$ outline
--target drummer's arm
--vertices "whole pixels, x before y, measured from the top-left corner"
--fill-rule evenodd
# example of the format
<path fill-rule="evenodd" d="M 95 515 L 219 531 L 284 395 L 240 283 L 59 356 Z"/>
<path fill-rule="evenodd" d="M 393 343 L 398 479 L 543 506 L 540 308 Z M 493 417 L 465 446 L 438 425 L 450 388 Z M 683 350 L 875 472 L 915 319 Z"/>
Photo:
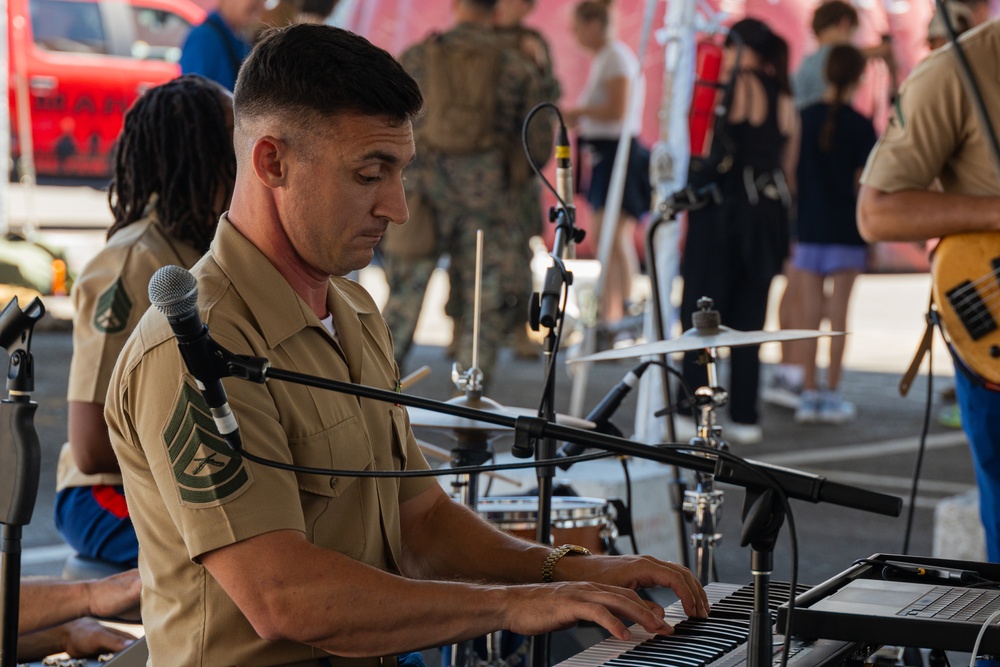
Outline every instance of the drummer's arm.
<path fill-rule="evenodd" d="M 403 547 L 403 574 L 417 578 L 480 581 L 499 583 L 535 583 L 540 581 L 542 565 L 552 549 L 510 535 L 499 530 L 465 506 L 452 500 L 437 484 L 400 505 L 400 516 Z"/>

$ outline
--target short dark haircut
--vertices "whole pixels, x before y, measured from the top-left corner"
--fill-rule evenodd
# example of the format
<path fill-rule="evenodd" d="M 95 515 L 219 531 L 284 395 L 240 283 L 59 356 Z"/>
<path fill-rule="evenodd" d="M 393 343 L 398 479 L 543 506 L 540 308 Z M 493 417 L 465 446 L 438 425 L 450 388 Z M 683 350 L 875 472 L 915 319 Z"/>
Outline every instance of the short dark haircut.
<path fill-rule="evenodd" d="M 150 207 L 155 212 L 160 224 L 171 237 L 188 243 L 202 251 L 207 251 L 219 219 L 232 194 L 236 173 L 232 133 L 226 122 L 228 91 L 212 81 L 197 75 L 186 75 L 149 90 L 139 97 L 125 115 L 123 127 L 113 149 L 112 174 L 108 197 L 114 220 L 108 232 L 108 239 L 121 229 L 145 217 Z"/>
<path fill-rule="evenodd" d="M 338 4 L 338 0 L 302 0 L 299 9 L 301 13 L 306 14 L 314 15 L 325 19 L 331 15 Z"/>
<path fill-rule="evenodd" d="M 598 21 L 602 27 L 606 29 L 610 23 L 610 10 L 611 0 L 584 0 L 576 5 L 574 9 L 574 15 L 577 20 L 581 22 L 588 23 L 592 21 Z"/>
<path fill-rule="evenodd" d="M 415 117 L 422 108 L 423 99 L 416 82 L 389 53 L 354 33 L 325 25 L 300 24 L 266 30 L 241 67 L 235 87 L 234 102 L 236 120 L 259 118 L 275 114 L 318 114 L 326 117 L 342 114 L 355 114 L 387 117 L 391 122 L 402 123 Z"/>
<path fill-rule="evenodd" d="M 820 5 L 816 10 L 814 14 L 811 27 L 815 35 L 829 28 L 839 25 L 844 19 L 848 19 L 852 27 L 856 28 L 859 24 L 859 18 L 856 9 L 850 4 L 841 0 L 830 0 Z"/>
<path fill-rule="evenodd" d="M 462 0 L 470 6 L 481 12 L 487 13 L 491 13 L 495 10 L 499 0 Z"/>

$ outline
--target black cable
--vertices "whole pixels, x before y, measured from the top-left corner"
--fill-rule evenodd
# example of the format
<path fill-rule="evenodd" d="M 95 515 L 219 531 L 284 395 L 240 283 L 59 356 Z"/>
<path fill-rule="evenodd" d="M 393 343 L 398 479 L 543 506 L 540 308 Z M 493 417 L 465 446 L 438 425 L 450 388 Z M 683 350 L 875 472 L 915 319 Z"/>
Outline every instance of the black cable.
<path fill-rule="evenodd" d="M 553 103 L 549 102 L 544 102 L 535 106 L 528 112 L 522 125 L 521 139 L 522 143 L 522 148 L 533 171 L 539 178 L 545 186 L 554 196 L 563 209 L 567 209 L 568 205 L 542 173 L 539 167 L 532 156 L 528 145 L 527 130 L 532 119 L 538 112 L 545 108 L 549 108 L 553 110 L 558 118 L 561 127 L 566 127 L 559 108 Z"/>
<path fill-rule="evenodd" d="M 921 432 L 919 439 L 918 450 L 914 468 L 910 493 L 903 544 L 901 553 L 905 555 L 909 554 L 909 550 L 915 514 L 917 496 L 920 476 L 922 471 L 922 466 L 926 450 L 933 399 L 933 331 L 931 337 L 931 344 L 928 348 L 927 392 Z M 931 317 L 930 312 L 927 317 Z"/>
<path fill-rule="evenodd" d="M 626 493 L 625 505 L 629 514 L 631 526 L 629 532 L 629 537 L 632 550 L 635 555 L 639 555 L 640 553 L 635 536 L 634 523 L 634 514 L 632 510 L 633 504 L 633 489 L 629 470 L 627 457 L 623 456 L 619 458 L 623 471 Z"/>
<path fill-rule="evenodd" d="M 241 456 L 252 462 L 269 467 L 297 473 L 360 478 L 412 478 L 446 476 L 467 473 L 480 473 L 552 466 L 561 463 L 570 462 L 574 463 L 607 458 L 615 455 L 609 452 L 599 452 L 572 457 L 483 466 L 463 466 L 447 468 L 420 470 L 350 470 L 330 469 L 301 466 L 271 459 L 253 454 L 240 447 L 233 447 Z"/>
<path fill-rule="evenodd" d="M 694 394 L 684 378 L 681 372 L 669 365 L 657 360 L 649 362 L 652 364 L 663 367 L 666 371 L 674 376 L 678 381 L 681 389 L 685 397 L 684 401 L 693 407 L 695 404 Z M 669 406 L 653 414 L 657 417 L 665 415 L 669 411 L 676 412 L 680 405 Z"/>

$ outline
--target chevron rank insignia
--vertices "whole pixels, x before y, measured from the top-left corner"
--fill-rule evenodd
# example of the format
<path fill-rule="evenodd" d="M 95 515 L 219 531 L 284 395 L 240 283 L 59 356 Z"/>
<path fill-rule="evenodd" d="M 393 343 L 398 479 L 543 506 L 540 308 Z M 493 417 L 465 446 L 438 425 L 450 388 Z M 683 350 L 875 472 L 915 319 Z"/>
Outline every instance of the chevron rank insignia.
<path fill-rule="evenodd" d="M 119 333 L 125 329 L 133 304 L 126 292 L 120 277 L 98 298 L 93 323 L 94 327 L 100 332 L 108 334 Z"/>
<path fill-rule="evenodd" d="M 175 477 L 180 498 L 183 504 L 203 506 L 217 506 L 242 494 L 252 482 L 250 472 L 240 455 L 232 450 L 226 441 L 219 435 L 208 406 L 201 393 L 184 382 L 172 415 L 164 431 L 163 436 Z"/>

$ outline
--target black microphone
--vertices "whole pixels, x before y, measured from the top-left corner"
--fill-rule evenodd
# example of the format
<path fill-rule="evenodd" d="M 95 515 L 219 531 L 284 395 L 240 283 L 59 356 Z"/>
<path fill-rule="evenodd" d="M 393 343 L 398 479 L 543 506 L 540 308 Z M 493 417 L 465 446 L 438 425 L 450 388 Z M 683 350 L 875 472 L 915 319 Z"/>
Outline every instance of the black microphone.
<path fill-rule="evenodd" d="M 652 361 L 644 361 L 632 369 L 611 389 L 594 409 L 584 419 L 595 423 L 595 432 L 621 436 L 621 433 L 609 420 L 627 395 L 638 383 L 641 376 Z M 586 446 L 578 443 L 566 442 L 556 454 L 557 458 L 564 458 L 578 456 L 586 450 Z M 568 470 L 572 464 L 565 462 L 557 464 L 561 469 Z"/>
<path fill-rule="evenodd" d="M 148 291 L 151 304 L 166 317 L 178 341 L 179 348 L 188 370 L 194 378 L 209 407 L 219 433 L 232 443 L 233 438 L 238 443 L 238 424 L 228 403 L 228 398 L 220 379 L 230 374 L 222 357 L 220 348 L 210 336 L 207 326 L 202 323 L 197 307 L 198 288 L 196 279 L 188 270 L 175 265 L 168 265 L 157 270 L 150 280 Z"/>

